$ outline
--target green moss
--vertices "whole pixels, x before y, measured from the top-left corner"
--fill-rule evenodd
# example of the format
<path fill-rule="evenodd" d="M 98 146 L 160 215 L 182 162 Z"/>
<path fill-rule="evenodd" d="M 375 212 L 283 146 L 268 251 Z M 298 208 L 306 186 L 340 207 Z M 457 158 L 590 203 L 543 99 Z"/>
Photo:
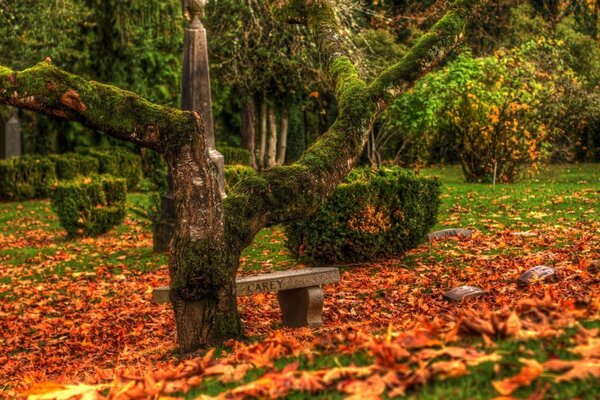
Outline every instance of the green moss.
<path fill-rule="evenodd" d="M 431 31 L 421 37 L 412 49 L 401 61 L 387 69 L 370 85 L 369 90 L 375 100 L 382 99 L 388 101 L 394 99 L 388 91 L 394 87 L 402 88 L 403 83 L 407 88 L 417 78 L 426 71 L 438 60 L 442 59 L 446 52 L 452 49 L 460 40 L 469 18 L 477 7 L 486 1 L 480 0 L 459 0 L 452 4 L 448 13 L 434 25 Z"/>
<path fill-rule="evenodd" d="M 0 74 L 4 79 L 0 80 L 0 87 L 10 94 L 16 91 L 21 94 L 26 93 L 37 98 L 45 106 L 43 112 L 64 112 L 69 119 L 78 121 L 91 128 L 103 131 L 116 137 L 145 145 L 158 151 L 163 152 L 175 146 L 190 142 L 192 135 L 198 128 L 196 118 L 193 113 L 154 104 L 131 92 L 109 85 L 87 80 L 61 70 L 46 62 L 41 62 L 31 68 L 18 72 L 2 67 Z M 69 107 L 61 102 L 61 97 L 68 91 L 74 91 L 79 100 Z M 17 78 L 13 80 L 7 78 L 15 72 Z M 10 101 L 8 95 L 4 94 L 5 101 Z M 152 136 L 160 132 L 160 138 Z"/>
<path fill-rule="evenodd" d="M 216 242 L 211 238 L 203 240 L 193 241 L 186 239 L 177 238 L 172 256 L 178 268 L 174 278 L 171 282 L 171 287 L 179 292 L 181 297 L 195 299 L 217 297 L 221 288 L 228 283 L 237 265 L 239 254 L 231 250 L 224 245 Z"/>

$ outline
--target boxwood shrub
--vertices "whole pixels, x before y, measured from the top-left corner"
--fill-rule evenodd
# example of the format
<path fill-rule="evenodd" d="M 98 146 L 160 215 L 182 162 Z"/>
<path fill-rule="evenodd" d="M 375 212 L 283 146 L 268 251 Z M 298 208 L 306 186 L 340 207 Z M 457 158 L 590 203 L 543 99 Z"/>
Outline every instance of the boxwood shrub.
<path fill-rule="evenodd" d="M 241 165 L 226 165 L 224 171 L 225 189 L 227 193 L 238 183 L 242 180 L 256 173 L 255 169 L 249 166 Z"/>
<path fill-rule="evenodd" d="M 97 158 L 76 153 L 65 153 L 63 154 L 52 154 L 48 156 L 55 165 L 57 178 L 61 180 L 68 180 L 73 179 L 78 176 L 87 176 L 99 173 L 100 164 Z"/>
<path fill-rule="evenodd" d="M 126 179 L 114 177 L 107 175 L 95 175 L 88 177 L 79 177 L 75 179 L 58 182 L 54 187 L 51 194 L 51 202 L 53 210 L 58 216 L 61 226 L 68 232 L 69 236 L 93 236 L 106 232 L 123 221 L 126 210 L 125 204 L 127 188 Z"/>
<path fill-rule="evenodd" d="M 49 159 L 45 157 L 31 156 L 25 156 L 4 160 L 0 160 L 0 200 L 11 201 L 17 201 L 43 197 L 47 197 L 51 186 L 56 179 L 56 175 L 54 163 Z"/>
<path fill-rule="evenodd" d="M 111 147 L 91 147 L 77 148 L 76 151 L 81 154 L 90 156 L 97 159 L 99 163 L 99 173 L 104 174 L 108 174 L 117 177 L 122 177 L 126 179 L 128 189 L 131 190 L 136 188 L 141 178 L 142 166 L 141 157 L 122 147 L 113 146 Z"/>
<path fill-rule="evenodd" d="M 365 168 L 353 170 L 316 214 L 304 219 L 290 223 L 285 227 L 286 245 L 294 255 L 305 261 L 320 265 L 339 262 L 361 262 L 373 260 L 377 258 L 398 255 L 418 245 L 436 221 L 439 206 L 440 184 L 437 180 L 417 177 L 412 172 L 396 167 L 386 167 L 376 170 Z"/>

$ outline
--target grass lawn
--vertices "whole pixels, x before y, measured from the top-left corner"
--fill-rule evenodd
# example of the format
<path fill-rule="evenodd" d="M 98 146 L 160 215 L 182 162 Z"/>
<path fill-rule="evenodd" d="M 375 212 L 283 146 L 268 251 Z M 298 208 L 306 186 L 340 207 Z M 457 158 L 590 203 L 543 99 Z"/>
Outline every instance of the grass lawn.
<path fill-rule="evenodd" d="M 239 382 L 227 382 L 222 372 L 184 385 L 179 394 L 192 399 L 201 394 L 213 396 L 228 390 L 230 395 L 265 394 L 259 390 L 292 384 L 284 394 L 291 398 L 306 398 L 310 381 L 323 383 L 324 371 L 338 371 L 342 375 L 324 380 L 328 384 L 310 395 L 322 398 L 344 398 L 358 391 L 357 398 L 384 385 L 384 397 L 403 392 L 407 398 L 432 399 L 486 399 L 501 395 L 490 382 L 517 375 L 528 359 L 541 365 L 552 360 L 568 360 L 588 357 L 577 352 L 578 346 L 598 344 L 600 323 L 600 280 L 589 268 L 591 260 L 600 259 L 600 165 L 553 166 L 511 185 L 464 184 L 459 167 L 423 169 L 419 174 L 438 176 L 443 184 L 442 205 L 437 228 L 468 227 L 475 231 L 473 238 L 455 238 L 423 244 L 399 259 L 387 259 L 368 265 L 342 268 L 342 282 L 325 288 L 324 324 L 316 329 L 282 329 L 275 295 L 261 294 L 238 299 L 240 312 L 251 344 L 229 343 L 218 351 L 222 365 L 245 366 Z M 174 323 L 168 306 L 151 303 L 151 288 L 168 283 L 166 257 L 151 252 L 151 225 L 131 211 L 123 225 L 100 237 L 67 241 L 47 200 L 0 204 L 0 395 L 12 396 L 39 381 L 100 383 L 113 381 L 115 368 L 141 377 L 151 368 L 162 369 L 180 362 L 175 345 Z M 518 398 L 600 398 L 600 387 L 592 377 L 556 382 L 561 373 L 544 371 L 529 382 L 518 386 L 511 396 Z M 298 266 L 284 248 L 281 228 L 264 229 L 242 256 L 240 275 Z M 533 318 L 531 310 L 517 315 L 522 319 L 516 334 L 483 335 L 475 329 L 449 335 L 465 319 L 499 318 L 504 309 L 522 309 L 524 300 L 548 294 L 561 310 L 548 308 L 540 316 L 547 325 Z M 555 266 L 561 277 L 557 283 L 539 283 L 525 289 L 517 287 L 514 281 L 525 269 L 541 264 Z M 445 289 L 464 284 L 477 284 L 490 292 L 489 296 L 463 304 L 450 304 L 441 297 Z M 433 339 L 422 346 L 406 346 L 402 332 L 414 332 L 425 330 Z M 442 345 L 478 351 L 478 356 L 431 355 L 432 349 L 439 352 Z M 394 345 L 410 351 L 402 357 L 398 356 L 392 369 L 385 361 Z M 148 206 L 148 196 L 134 192 L 127 197 L 132 207 Z M 401 366 L 412 381 L 404 390 L 395 392 Z M 594 353 L 592 367 L 600 368 L 600 354 Z M 268 358 L 258 363 L 255 354 L 268 354 Z M 533 236 L 516 236 L 511 233 L 529 231 Z M 233 393 L 243 382 L 247 392 Z M 301 391 L 293 389 L 302 375 Z M 494 360 L 481 361 L 493 354 Z"/>

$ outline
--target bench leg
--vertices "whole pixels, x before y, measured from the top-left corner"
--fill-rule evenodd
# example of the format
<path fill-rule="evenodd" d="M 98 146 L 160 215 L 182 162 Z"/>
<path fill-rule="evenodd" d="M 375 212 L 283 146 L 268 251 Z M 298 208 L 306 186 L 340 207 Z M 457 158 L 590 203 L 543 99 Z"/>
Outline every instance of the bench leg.
<path fill-rule="evenodd" d="M 322 317 L 321 317 L 323 305 L 324 295 L 322 288 L 318 286 L 278 291 L 278 297 L 283 319 L 283 324 L 288 327 L 300 327 L 307 326 L 314 327 L 322 324 Z"/>

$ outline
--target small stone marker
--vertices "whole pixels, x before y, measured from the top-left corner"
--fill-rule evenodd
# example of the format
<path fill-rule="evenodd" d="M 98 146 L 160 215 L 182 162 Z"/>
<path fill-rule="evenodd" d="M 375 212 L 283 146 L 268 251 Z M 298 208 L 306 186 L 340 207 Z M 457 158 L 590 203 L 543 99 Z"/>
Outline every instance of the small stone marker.
<path fill-rule="evenodd" d="M 470 286 L 459 286 L 444 293 L 444 297 L 452 301 L 460 302 L 465 299 L 480 297 L 490 294 L 488 292 L 478 287 Z"/>
<path fill-rule="evenodd" d="M 339 269 L 335 267 L 324 267 L 322 268 L 308 268 L 296 270 L 279 271 L 265 274 L 243 277 L 236 279 L 236 291 L 239 296 L 268 292 L 278 292 L 278 299 L 282 313 L 284 326 L 293 327 L 309 326 L 313 327 L 319 325 L 323 322 L 321 317 L 324 295 L 321 285 L 340 281 Z M 160 304 L 170 302 L 170 287 L 164 286 L 153 289 L 153 300 Z"/>
<path fill-rule="evenodd" d="M 528 231 L 524 231 L 520 232 L 512 232 L 511 235 L 514 236 L 527 237 L 531 237 L 538 236 L 538 234 L 534 232 Z"/>
<path fill-rule="evenodd" d="M 518 278 L 517 283 L 524 286 L 533 283 L 534 281 L 557 280 L 556 270 L 551 267 L 541 265 L 531 268 L 525 272 Z"/>
<path fill-rule="evenodd" d="M 436 239 L 439 239 L 447 237 L 459 236 L 463 236 L 468 237 L 472 236 L 472 231 L 468 229 L 458 228 L 453 228 L 449 229 L 445 229 L 427 234 L 427 237 L 429 241 Z"/>

